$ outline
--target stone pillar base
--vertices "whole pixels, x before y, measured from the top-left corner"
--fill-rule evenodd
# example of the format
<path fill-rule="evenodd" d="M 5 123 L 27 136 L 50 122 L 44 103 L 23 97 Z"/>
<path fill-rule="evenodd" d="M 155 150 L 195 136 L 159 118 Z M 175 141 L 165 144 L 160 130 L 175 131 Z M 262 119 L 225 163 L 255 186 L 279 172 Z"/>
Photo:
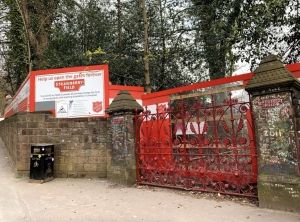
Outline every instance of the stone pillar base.
<path fill-rule="evenodd" d="M 263 59 L 258 68 L 254 71 L 255 75 L 249 82 L 245 89 L 249 92 L 253 110 L 254 122 L 256 133 L 256 141 L 258 153 L 258 197 L 260 207 L 287 211 L 300 212 L 300 177 L 299 170 L 300 164 L 299 151 L 300 153 L 298 138 L 299 127 L 296 123 L 296 120 L 300 114 L 299 111 L 300 98 L 299 94 L 300 90 L 300 82 L 289 72 L 281 61 L 275 55 L 270 55 Z"/>
<path fill-rule="evenodd" d="M 127 91 L 120 91 L 109 107 L 106 111 L 110 115 L 109 122 L 109 138 L 107 157 L 107 177 L 110 181 L 126 185 L 132 185 L 136 183 L 136 172 L 135 139 L 135 131 L 134 114 L 142 111 L 143 109 Z"/>
<path fill-rule="evenodd" d="M 107 176 L 108 180 L 112 181 L 113 182 L 125 185 L 134 185 L 136 182 L 136 169 L 125 169 L 122 167 L 115 166 L 111 166 L 108 172 Z"/>
<path fill-rule="evenodd" d="M 266 208 L 275 209 L 293 212 L 300 212 L 300 178 L 297 176 L 290 176 L 260 175 L 258 181 L 258 189 L 259 207 Z"/>

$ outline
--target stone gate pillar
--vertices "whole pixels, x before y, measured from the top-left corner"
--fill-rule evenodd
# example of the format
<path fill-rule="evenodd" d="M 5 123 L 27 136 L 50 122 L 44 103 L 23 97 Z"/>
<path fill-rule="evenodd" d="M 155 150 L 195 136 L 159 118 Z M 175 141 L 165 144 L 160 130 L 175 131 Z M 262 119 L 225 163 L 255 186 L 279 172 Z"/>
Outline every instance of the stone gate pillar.
<path fill-rule="evenodd" d="M 261 207 L 300 212 L 300 188 L 299 165 L 299 153 L 300 117 L 299 107 L 300 103 L 300 98 L 299 94 L 300 84 L 285 67 L 273 54 L 264 59 L 255 71 L 255 75 L 249 82 L 245 89 L 250 93 L 254 117 L 254 121 L 256 136 L 256 142 L 258 154 L 258 192 L 259 204 Z"/>
<path fill-rule="evenodd" d="M 143 109 L 130 94 L 128 91 L 120 91 L 117 96 L 110 105 L 106 112 L 110 115 L 109 120 L 109 137 L 107 159 L 107 178 L 112 181 L 123 184 L 130 185 L 134 184 L 136 181 L 136 172 L 135 149 L 135 137 L 134 114 L 142 111 Z"/>

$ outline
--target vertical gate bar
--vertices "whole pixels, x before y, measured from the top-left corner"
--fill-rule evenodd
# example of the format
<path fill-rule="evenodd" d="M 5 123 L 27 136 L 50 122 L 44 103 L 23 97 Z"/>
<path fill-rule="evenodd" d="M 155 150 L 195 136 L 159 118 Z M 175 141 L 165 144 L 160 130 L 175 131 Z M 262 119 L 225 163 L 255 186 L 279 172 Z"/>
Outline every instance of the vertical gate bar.
<path fill-rule="evenodd" d="M 172 123 L 172 115 L 171 102 L 168 102 L 167 115 L 169 119 L 169 131 L 168 142 L 170 150 L 169 158 L 168 162 L 169 160 L 168 177 L 169 181 L 173 186 L 173 181 L 171 177 L 172 177 L 174 172 L 171 171 L 174 170 L 175 170 L 174 163 L 173 155 L 174 151 L 173 146 L 173 134 L 177 132 L 173 132 Z M 175 187 L 175 184 L 174 185 Z"/>
<path fill-rule="evenodd" d="M 216 155 L 213 157 L 217 159 L 215 160 L 213 161 L 218 163 L 217 164 L 218 174 L 220 171 L 220 167 L 219 150 L 219 143 L 218 128 L 218 124 L 216 120 L 216 106 L 215 95 L 211 94 L 212 107 L 213 121 L 214 140 L 215 149 L 214 147 L 213 152 Z"/>
<path fill-rule="evenodd" d="M 250 125 L 250 130 L 248 130 L 249 135 L 250 139 L 251 140 L 249 145 L 250 147 L 251 159 L 252 173 L 254 174 L 255 178 L 257 178 L 258 172 L 257 156 L 256 145 L 255 131 L 254 120 L 252 117 L 253 110 L 251 102 L 249 102 L 249 104 L 250 114 L 248 111 L 247 114 L 246 113 L 248 120 L 248 125 Z M 249 101 L 251 101 L 250 95 L 248 95 L 249 97 Z"/>
<path fill-rule="evenodd" d="M 145 122 L 144 125 L 146 126 L 144 132 L 144 144 L 145 144 L 143 148 L 144 148 L 143 156 L 143 162 L 144 160 L 143 169 L 144 167 L 143 172 L 144 175 L 142 175 L 147 182 L 149 182 L 148 162 L 147 164 L 147 162 L 150 157 L 151 157 L 149 153 L 145 152 L 149 150 L 149 143 L 150 145 L 149 136 L 149 123 L 148 119 L 151 114 L 149 113 L 148 106 L 146 106 L 145 109 L 144 118 Z"/>
<path fill-rule="evenodd" d="M 156 161 L 158 169 L 157 170 L 156 175 L 161 176 L 162 169 L 161 168 L 161 145 L 161 141 L 160 127 L 159 120 L 160 116 L 159 111 L 160 111 L 158 106 L 160 105 L 156 104 L 156 121 L 155 119 L 156 124 L 155 124 L 157 136 L 155 144 L 154 155 L 155 155 L 154 160 Z M 157 181 L 158 183 L 160 182 L 158 181 Z"/>
<path fill-rule="evenodd" d="M 199 163 L 200 168 L 202 167 L 201 164 L 200 158 L 202 158 L 203 152 L 203 145 L 200 144 L 204 142 L 203 135 L 203 130 L 201 135 L 201 129 L 200 124 L 201 126 L 201 120 L 200 115 L 201 105 L 200 105 L 199 109 L 196 110 L 196 115 L 198 131 L 197 139 L 198 139 L 197 143 L 199 159 L 198 163 Z M 198 103 L 201 104 L 200 102 Z"/>
<path fill-rule="evenodd" d="M 203 171 L 204 173 L 204 157 L 203 153 L 204 141 L 204 129 L 205 121 L 201 131 L 201 120 L 204 118 L 201 118 L 201 114 L 202 104 L 199 96 L 197 103 L 198 101 L 198 106 L 196 106 L 196 117 L 197 121 L 198 133 L 197 139 L 198 139 L 197 143 L 198 151 L 197 165 L 196 168 L 199 172 L 196 173 L 196 175 L 200 175 Z M 203 182 L 200 178 L 201 184 L 201 186 L 203 186 Z M 196 176 L 196 180 L 198 179 L 198 181 L 200 176 L 198 176 L 198 178 Z M 199 184 L 199 181 L 198 182 Z"/>
<path fill-rule="evenodd" d="M 235 172 L 239 171 L 238 170 L 238 153 L 236 141 L 235 135 L 236 137 L 235 129 L 234 120 L 233 109 L 233 105 L 232 94 L 230 91 L 229 96 L 229 103 L 231 123 L 232 129 L 231 134 L 232 146 L 234 154 L 235 162 Z"/>
<path fill-rule="evenodd" d="M 161 115 L 160 111 L 159 106 L 160 105 L 156 104 L 156 125 L 157 140 L 155 144 L 156 147 L 154 148 L 156 149 L 155 156 L 158 168 L 158 170 L 157 174 L 161 177 L 163 172 L 162 165 L 162 160 L 163 155 L 165 155 L 163 151 L 165 151 L 164 150 L 161 145 L 162 145 L 161 138 L 162 137 L 161 133 L 161 129 L 163 122 L 163 118 L 161 118 L 162 113 Z M 160 125 L 160 121 L 162 122 Z"/>
<path fill-rule="evenodd" d="M 139 184 L 140 184 L 141 180 L 140 182 L 140 154 L 139 150 L 140 134 L 140 128 L 138 120 L 139 117 L 137 113 L 135 113 L 134 117 L 135 133 L 135 147 L 136 163 L 136 183 Z M 143 114 L 144 113 L 140 114 L 143 115 Z"/>
<path fill-rule="evenodd" d="M 186 117 L 186 107 L 184 102 L 182 98 L 181 103 L 181 113 L 182 123 L 182 127 L 183 141 L 182 139 L 183 145 L 183 152 L 185 171 L 182 179 L 184 180 L 184 184 L 185 188 L 188 188 L 187 178 L 188 172 L 188 158 L 187 145 L 187 141 L 186 132 L 187 128 L 185 119 Z"/>

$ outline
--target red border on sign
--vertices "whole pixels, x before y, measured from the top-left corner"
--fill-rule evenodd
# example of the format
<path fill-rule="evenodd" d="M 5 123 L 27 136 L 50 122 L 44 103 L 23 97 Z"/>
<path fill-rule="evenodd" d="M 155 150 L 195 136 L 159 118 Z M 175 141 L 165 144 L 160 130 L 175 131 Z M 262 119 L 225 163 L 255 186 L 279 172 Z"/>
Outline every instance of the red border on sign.
<path fill-rule="evenodd" d="M 33 74 L 32 72 L 29 74 L 30 78 L 30 85 L 29 100 L 29 110 L 30 112 L 34 112 L 35 110 L 35 74 Z"/>

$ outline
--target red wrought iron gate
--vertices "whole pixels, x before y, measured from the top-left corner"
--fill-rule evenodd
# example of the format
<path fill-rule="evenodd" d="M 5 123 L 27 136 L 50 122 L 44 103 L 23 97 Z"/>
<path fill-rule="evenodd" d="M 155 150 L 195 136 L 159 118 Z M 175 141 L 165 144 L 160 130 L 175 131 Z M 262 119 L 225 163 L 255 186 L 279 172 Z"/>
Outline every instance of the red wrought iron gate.
<path fill-rule="evenodd" d="M 248 99 L 237 99 L 233 98 L 231 92 L 227 93 L 181 99 L 177 99 L 166 105 L 156 105 L 156 110 L 151 111 L 146 107 L 143 113 L 135 116 L 136 124 L 137 184 L 142 184 L 186 189 L 249 196 L 256 196 L 257 168 L 257 160 L 250 104 Z"/>

